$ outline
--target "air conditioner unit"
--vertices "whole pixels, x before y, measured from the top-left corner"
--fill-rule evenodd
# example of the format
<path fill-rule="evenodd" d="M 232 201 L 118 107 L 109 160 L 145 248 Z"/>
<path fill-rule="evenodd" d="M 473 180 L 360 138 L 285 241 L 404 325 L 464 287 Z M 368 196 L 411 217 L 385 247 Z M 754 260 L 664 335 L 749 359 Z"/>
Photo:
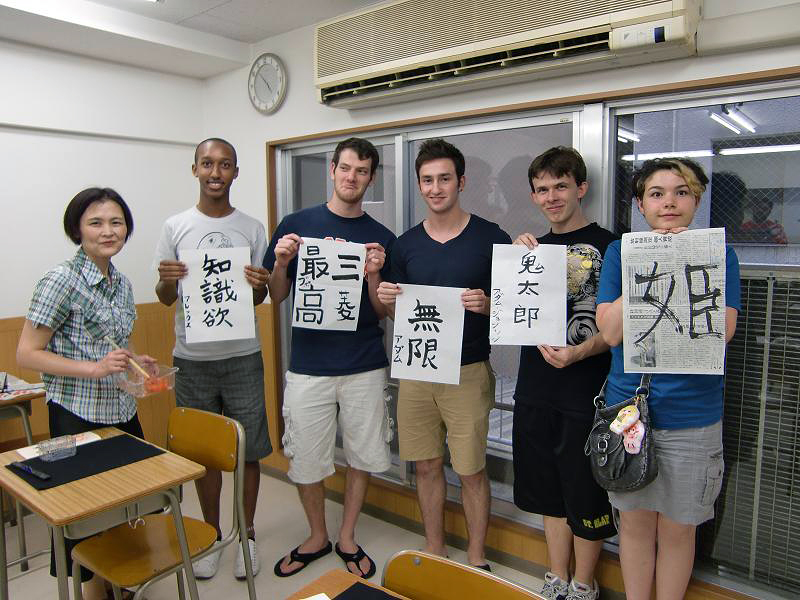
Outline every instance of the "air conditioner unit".
<path fill-rule="evenodd" d="M 458 85 L 459 91 L 688 56 L 695 53 L 695 40 L 701 0 L 395 0 L 319 24 L 315 32 L 315 80 L 320 102 L 336 107 L 355 108 L 448 94 Z"/>

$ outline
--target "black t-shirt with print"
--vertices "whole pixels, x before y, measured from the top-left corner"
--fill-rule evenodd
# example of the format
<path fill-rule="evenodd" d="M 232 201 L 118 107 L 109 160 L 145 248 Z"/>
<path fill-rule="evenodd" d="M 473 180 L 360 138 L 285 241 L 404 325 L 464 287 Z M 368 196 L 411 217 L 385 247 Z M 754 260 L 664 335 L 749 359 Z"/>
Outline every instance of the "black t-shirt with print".
<path fill-rule="evenodd" d="M 523 346 L 521 350 L 518 377 L 514 396 L 515 402 L 530 405 L 549 406 L 564 413 L 584 417 L 592 415 L 594 408 L 592 400 L 599 390 L 610 368 L 610 352 L 605 352 L 592 356 L 561 369 L 555 367 L 546 362 L 536 346 Z M 603 256 L 609 244 L 619 237 L 593 223 L 574 231 L 562 234 L 549 233 L 537 239 L 542 244 L 567 245 L 567 345 L 578 345 L 598 332 L 595 319 L 597 293 Z"/>

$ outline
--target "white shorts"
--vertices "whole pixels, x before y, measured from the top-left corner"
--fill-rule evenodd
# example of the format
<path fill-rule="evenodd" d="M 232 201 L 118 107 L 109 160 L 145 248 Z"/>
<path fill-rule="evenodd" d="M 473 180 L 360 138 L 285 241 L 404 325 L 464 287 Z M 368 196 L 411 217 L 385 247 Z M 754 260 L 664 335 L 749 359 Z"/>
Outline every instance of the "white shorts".
<path fill-rule="evenodd" d="M 334 453 L 337 423 L 337 411 L 347 465 L 359 470 L 376 473 L 388 470 L 391 465 L 389 444 L 394 434 L 387 404 L 391 398 L 388 392 L 386 370 L 382 368 L 357 374 L 337 376 L 314 376 L 287 372 L 283 406 L 285 430 L 282 440 L 284 453 L 290 460 L 288 475 L 293 483 L 308 484 L 319 482 L 334 473 Z"/>

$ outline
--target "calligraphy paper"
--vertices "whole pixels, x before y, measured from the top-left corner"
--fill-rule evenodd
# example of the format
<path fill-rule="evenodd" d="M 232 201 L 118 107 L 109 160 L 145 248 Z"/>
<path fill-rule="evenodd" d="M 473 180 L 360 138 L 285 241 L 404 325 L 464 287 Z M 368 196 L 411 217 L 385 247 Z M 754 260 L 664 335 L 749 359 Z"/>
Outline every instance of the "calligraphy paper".
<path fill-rule="evenodd" d="M 304 237 L 298 255 L 292 326 L 297 327 L 315 329 L 355 331 L 357 327 L 361 301 L 365 267 L 366 247 L 362 244 Z"/>
<path fill-rule="evenodd" d="M 188 274 L 181 282 L 181 288 L 186 336 L 187 343 L 207 342 L 255 338 L 255 326 L 252 287 L 247 283 L 244 273 L 244 266 L 250 264 L 250 247 L 245 247 L 211 249 L 185 249 L 180 251 L 179 259 L 187 265 Z"/>
<path fill-rule="evenodd" d="M 523 245 L 495 244 L 493 249 L 490 305 L 490 343 L 497 345 L 537 345 L 566 346 L 566 301 L 567 297 L 566 246 L 541 244 L 532 250 Z"/>
<path fill-rule="evenodd" d="M 397 296 L 393 333 L 391 377 L 439 383 L 458 384 L 460 379 L 461 354 L 464 319 L 464 309 L 461 298 L 464 288 L 400 284 L 402 293 Z"/>
<path fill-rule="evenodd" d="M 621 244 L 623 313 L 623 352 L 625 372 L 724 374 L 725 340 L 726 325 L 725 320 L 726 256 L 724 228 L 688 230 L 678 234 L 657 234 L 653 232 L 624 233 Z"/>

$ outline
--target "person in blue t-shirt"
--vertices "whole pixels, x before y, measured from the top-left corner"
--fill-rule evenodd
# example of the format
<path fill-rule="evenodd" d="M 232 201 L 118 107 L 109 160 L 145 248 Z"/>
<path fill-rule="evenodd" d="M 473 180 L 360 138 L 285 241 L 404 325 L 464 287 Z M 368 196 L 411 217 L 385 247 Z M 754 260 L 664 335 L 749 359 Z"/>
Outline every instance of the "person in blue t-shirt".
<path fill-rule="evenodd" d="M 696 526 L 714 516 L 714 502 L 720 491 L 724 467 L 722 453 L 723 375 L 653 374 L 648 401 L 659 473 L 653 482 L 641 489 L 630 492 L 609 492 L 609 500 L 620 516 L 620 558 L 626 595 L 629 600 L 649 600 L 654 578 L 658 600 L 684 597 L 693 566 Z M 633 186 L 639 210 L 655 233 L 680 235 L 691 223 L 708 179 L 699 164 L 685 158 L 647 160 L 634 175 Z M 640 382 L 640 374 L 623 372 L 623 337 L 621 249 L 619 241 L 610 244 L 603 261 L 597 304 L 597 325 L 613 353 L 605 401 L 611 406 L 632 396 Z M 740 285 L 738 260 L 734 251 L 728 246 L 726 260 L 725 337 L 728 342 L 735 334 L 737 314 L 740 308 Z"/>
<path fill-rule="evenodd" d="M 391 275 L 379 286 L 378 295 L 393 317 L 396 297 L 405 283 L 466 288 L 461 297 L 465 312 L 462 345 L 460 383 L 456 385 L 400 380 L 398 407 L 398 428 L 401 459 L 415 461 L 418 497 L 426 536 L 426 552 L 445 556 L 444 521 L 445 480 L 443 466 L 445 432 L 453 466 L 462 483 L 462 497 L 469 539 L 467 557 L 470 564 L 489 570 L 484 551 L 490 504 L 489 485 L 485 469 L 488 417 L 495 400 L 495 381 L 489 362 L 488 323 L 492 244 L 508 244 L 512 240 L 499 226 L 463 210 L 459 203 L 459 194 L 465 186 L 465 158 L 456 147 L 441 139 L 431 139 L 421 145 L 415 164 L 420 192 L 428 208 L 425 220 L 402 235 L 391 250 Z"/>
<path fill-rule="evenodd" d="M 366 272 L 356 332 L 292 328 L 290 367 L 286 374 L 283 408 L 285 431 L 283 438 L 284 453 L 290 460 L 288 476 L 296 485 L 310 528 L 310 537 L 275 564 L 274 573 L 281 578 L 293 575 L 310 563 L 332 551 L 325 520 L 323 479 L 334 473 L 334 449 L 338 418 L 348 465 L 343 515 L 336 551 L 352 573 L 367 578 L 375 574 L 375 564 L 355 541 L 355 527 L 366 493 L 370 473 L 385 471 L 391 467 L 389 445 L 391 431 L 386 403 L 387 393 L 386 356 L 380 322 L 387 310 L 377 299 L 376 291 L 381 280 L 387 252 L 395 240 L 394 234 L 363 211 L 362 199 L 375 174 L 380 159 L 376 148 L 367 140 L 349 137 L 336 147 L 330 167 L 334 188 L 329 201 L 285 217 L 274 232 L 263 263 L 271 273 L 269 284 L 270 295 L 276 303 L 282 302 L 293 288 L 297 269 L 297 254 L 303 237 L 330 238 L 366 244 Z"/>

